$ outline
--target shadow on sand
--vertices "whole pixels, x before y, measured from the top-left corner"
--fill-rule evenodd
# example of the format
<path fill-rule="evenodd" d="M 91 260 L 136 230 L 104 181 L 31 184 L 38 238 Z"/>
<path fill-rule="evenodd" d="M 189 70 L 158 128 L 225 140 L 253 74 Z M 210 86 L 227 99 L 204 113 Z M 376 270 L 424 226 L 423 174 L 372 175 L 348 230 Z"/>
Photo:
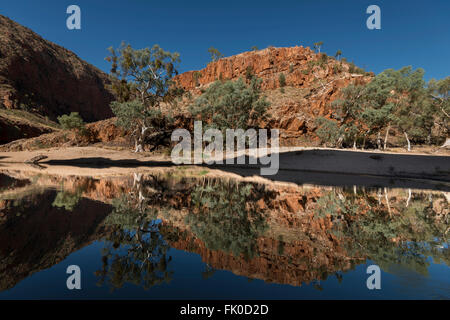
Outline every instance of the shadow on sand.
<path fill-rule="evenodd" d="M 80 158 L 60 160 L 49 160 L 44 162 L 40 162 L 39 164 L 56 166 L 71 166 L 87 168 L 106 168 L 117 167 L 122 168 L 145 167 L 170 167 L 177 166 L 170 161 L 140 161 L 136 159 L 127 159 L 113 160 L 108 158 L 98 157 L 91 157 L 89 158 Z"/>
<path fill-rule="evenodd" d="M 301 184 L 313 184 L 335 186 L 350 186 L 354 185 L 372 187 L 376 187 L 432 189 L 446 191 L 450 191 L 450 157 L 441 156 L 391 154 L 384 153 L 329 150 L 303 150 L 279 154 L 279 170 L 277 174 L 263 177 L 272 180 L 290 182 Z M 134 159 L 113 160 L 100 157 L 60 160 L 50 160 L 40 163 L 47 165 L 58 166 L 56 165 L 96 168 L 122 167 L 126 168 L 141 167 L 176 167 L 171 161 L 141 161 Z M 243 176 L 249 176 L 260 175 L 261 164 L 249 164 L 251 160 L 247 156 L 244 164 L 225 164 L 203 165 L 201 166 L 233 173 Z M 234 159 L 234 163 L 238 162 Z"/>

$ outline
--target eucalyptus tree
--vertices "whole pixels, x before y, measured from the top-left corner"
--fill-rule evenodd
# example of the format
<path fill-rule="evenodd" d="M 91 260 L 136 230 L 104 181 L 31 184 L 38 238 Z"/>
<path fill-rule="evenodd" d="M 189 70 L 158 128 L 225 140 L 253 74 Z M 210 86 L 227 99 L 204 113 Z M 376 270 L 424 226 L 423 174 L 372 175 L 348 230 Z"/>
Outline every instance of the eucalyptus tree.
<path fill-rule="evenodd" d="M 209 54 L 210 52 L 212 62 L 216 62 L 217 61 L 224 56 L 223 55 L 217 48 L 211 47 L 208 49 Z"/>
<path fill-rule="evenodd" d="M 142 152 L 147 135 L 153 130 L 153 134 L 158 135 L 165 132 L 156 132 L 166 126 L 169 119 L 162 114 L 160 105 L 174 103 L 177 97 L 182 95 L 182 90 L 176 86 L 173 77 L 177 74 L 176 65 L 179 61 L 179 54 L 165 51 L 156 44 L 152 48 L 134 49 L 129 45 L 122 43 L 119 49 L 109 48 L 111 55 L 105 59 L 112 63 L 111 72 L 112 88 L 116 95 L 117 100 L 111 103 L 112 112 L 118 117 L 118 124 L 130 131 L 135 140 L 135 152 Z"/>
<path fill-rule="evenodd" d="M 323 46 L 323 41 L 319 41 L 321 42 L 317 42 L 312 45 L 314 45 L 314 49 L 318 51 L 319 54 L 320 52 L 322 44 Z"/>
<path fill-rule="evenodd" d="M 437 126 L 443 137 L 448 139 L 450 131 L 450 76 L 440 80 L 431 79 L 428 84 L 428 89 L 432 102 L 436 109 L 436 114 L 435 125 Z"/>
<path fill-rule="evenodd" d="M 411 138 L 419 141 L 430 140 L 431 132 L 434 122 L 434 109 L 425 86 L 425 82 L 423 78 L 424 74 L 424 70 L 419 68 L 413 71 L 409 65 L 397 71 L 391 71 L 394 79 L 393 91 L 391 99 L 395 104 L 395 108 L 393 111 L 393 115 L 396 126 L 401 130 L 405 137 L 408 151 L 411 151 Z"/>
<path fill-rule="evenodd" d="M 434 110 L 423 80 L 424 70 L 418 69 L 413 71 L 411 67 L 405 67 L 399 70 L 388 69 L 379 74 L 366 85 L 350 85 L 342 90 L 340 98 L 333 102 L 333 117 L 340 121 L 340 126 L 348 129 L 343 132 L 353 132 L 346 135 L 356 141 L 359 135 L 363 136 L 364 140 L 370 135 L 376 134 L 377 147 L 381 148 L 381 132 L 385 130 L 384 147 L 386 149 L 391 127 L 394 126 L 400 130 L 405 137 L 409 151 L 411 147 L 410 138 L 421 141 L 430 137 L 434 121 Z"/>
<path fill-rule="evenodd" d="M 261 86 L 261 80 L 255 77 L 251 77 L 249 85 L 241 78 L 236 81 L 229 80 L 227 81 L 217 81 L 211 84 L 201 96 L 196 99 L 190 109 L 194 117 L 199 118 L 209 124 L 206 126 L 224 131 L 229 128 L 249 129 L 257 127 L 259 122 L 266 117 L 267 108 L 270 104 L 261 93 L 260 84 Z"/>

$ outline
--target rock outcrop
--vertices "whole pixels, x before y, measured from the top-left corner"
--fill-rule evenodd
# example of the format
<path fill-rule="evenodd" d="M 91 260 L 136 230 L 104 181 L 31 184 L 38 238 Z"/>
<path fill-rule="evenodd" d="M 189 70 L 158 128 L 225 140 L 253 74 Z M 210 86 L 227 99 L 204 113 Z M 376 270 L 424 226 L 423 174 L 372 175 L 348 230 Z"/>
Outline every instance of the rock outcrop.
<path fill-rule="evenodd" d="M 345 61 L 339 61 L 331 57 L 315 53 L 310 48 L 301 46 L 277 48 L 270 47 L 263 50 L 246 52 L 209 63 L 204 69 L 197 71 L 189 71 L 179 75 L 175 79 L 179 86 L 195 95 L 199 94 L 211 83 L 219 79 L 226 80 L 234 80 L 241 77 L 245 79 L 252 74 L 263 80 L 261 86 L 271 105 L 269 112 L 271 119 L 267 122 L 260 124 L 264 127 L 281 129 L 281 145 L 295 145 L 314 144 L 315 135 L 309 135 L 316 129 L 315 120 L 318 116 L 329 116 L 331 109 L 331 102 L 339 96 L 340 90 L 352 83 L 366 83 L 372 79 L 374 73 L 366 72 Z M 283 91 L 279 90 L 281 73 L 285 78 L 285 87 Z"/>
<path fill-rule="evenodd" d="M 102 71 L 82 60 L 72 52 L 64 48 L 44 39 L 29 29 L 15 22 L 4 16 L 0 15 L 0 108 L 15 109 L 21 108 L 47 116 L 54 120 L 57 116 L 75 111 L 79 113 L 85 121 L 92 121 L 104 119 L 113 116 L 109 104 L 113 100 L 113 96 L 106 87 L 109 81 L 108 76 Z"/>
<path fill-rule="evenodd" d="M 284 73 L 286 80 L 286 85 L 296 87 L 304 87 L 308 86 L 317 79 L 330 77 L 339 73 L 337 69 L 333 70 L 332 66 L 338 63 L 335 59 L 331 59 L 323 64 L 325 68 L 315 68 L 311 62 L 319 60 L 320 56 L 307 47 L 283 47 L 279 48 L 271 47 L 262 50 L 246 52 L 209 63 L 204 69 L 197 71 L 189 71 L 177 76 L 176 81 L 186 90 L 191 90 L 208 84 L 219 79 L 227 80 L 241 77 L 245 78 L 248 72 L 252 73 L 263 80 L 262 89 L 274 89 L 279 87 L 279 74 Z M 342 63 L 342 68 L 341 72 L 348 73 L 350 66 L 346 63 Z"/>

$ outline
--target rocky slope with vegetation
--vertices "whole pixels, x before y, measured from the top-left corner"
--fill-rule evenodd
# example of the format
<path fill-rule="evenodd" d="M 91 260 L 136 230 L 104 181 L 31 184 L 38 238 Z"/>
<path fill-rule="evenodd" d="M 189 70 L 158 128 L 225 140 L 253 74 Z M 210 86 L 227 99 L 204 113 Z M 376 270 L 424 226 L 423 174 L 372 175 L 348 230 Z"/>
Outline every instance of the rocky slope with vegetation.
<path fill-rule="evenodd" d="M 249 79 L 254 76 L 262 80 L 261 87 L 263 93 L 269 102 L 268 119 L 259 124 L 264 127 L 279 128 L 281 132 L 281 144 L 286 145 L 297 145 L 302 143 L 317 144 L 318 140 L 313 133 L 317 126 L 314 120 L 320 116 L 326 116 L 330 114 L 330 103 L 338 98 L 341 90 L 351 84 L 363 84 L 368 82 L 374 77 L 373 73 L 365 71 L 344 59 L 332 57 L 314 52 L 309 47 L 297 46 L 279 48 L 271 47 L 261 50 L 250 51 L 211 62 L 204 69 L 197 71 L 190 71 L 176 76 L 174 80 L 185 90 L 196 96 L 201 95 L 210 84 L 217 80 L 236 80 L 240 78 Z"/>
<path fill-rule="evenodd" d="M 86 122 L 110 118 L 112 114 L 109 104 L 113 99 L 113 95 L 107 88 L 109 81 L 108 76 L 97 68 L 82 60 L 72 52 L 62 47 L 44 39 L 29 29 L 15 22 L 4 16 L 0 15 L 0 109 L 15 110 L 22 110 L 41 115 L 55 121 L 56 117 L 74 111 L 78 112 Z M 28 137 L 43 131 L 35 127 L 31 129 L 25 127 L 23 137 Z M 19 135 L 11 132 L 11 137 L 2 137 L 2 141 L 16 139 Z M 3 127 L 11 128 L 15 124 L 9 124 L 6 120 L 0 119 Z M 1 134 L 6 136 L 3 129 Z"/>

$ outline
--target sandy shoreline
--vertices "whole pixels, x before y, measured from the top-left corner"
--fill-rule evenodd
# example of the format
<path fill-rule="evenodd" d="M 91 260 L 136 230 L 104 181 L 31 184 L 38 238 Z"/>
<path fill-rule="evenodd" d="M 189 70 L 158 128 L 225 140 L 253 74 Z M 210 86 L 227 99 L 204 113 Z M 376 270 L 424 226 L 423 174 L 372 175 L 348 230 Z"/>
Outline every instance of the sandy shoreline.
<path fill-rule="evenodd" d="M 280 171 L 292 171 L 315 172 L 326 174 L 363 175 L 420 179 L 428 179 L 450 183 L 450 156 L 440 156 L 412 153 L 394 153 L 370 151 L 360 151 L 296 147 L 298 148 L 280 148 L 279 159 Z M 30 170 L 52 174 L 91 175 L 91 176 L 123 174 L 175 166 L 168 155 L 156 155 L 148 153 L 136 153 L 126 150 L 120 151 L 89 146 L 85 147 L 55 148 L 32 151 L 8 152 L 0 152 L 0 169 L 17 170 Z M 219 165 L 212 168 L 235 173 L 241 175 L 243 171 L 252 170 L 253 174 L 258 176 L 258 165 Z M 23 163 L 38 155 L 45 155 L 47 158 L 39 162 L 38 166 Z M 277 176 L 268 178 L 277 181 Z"/>

